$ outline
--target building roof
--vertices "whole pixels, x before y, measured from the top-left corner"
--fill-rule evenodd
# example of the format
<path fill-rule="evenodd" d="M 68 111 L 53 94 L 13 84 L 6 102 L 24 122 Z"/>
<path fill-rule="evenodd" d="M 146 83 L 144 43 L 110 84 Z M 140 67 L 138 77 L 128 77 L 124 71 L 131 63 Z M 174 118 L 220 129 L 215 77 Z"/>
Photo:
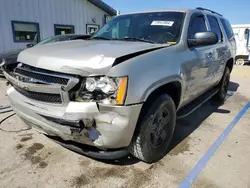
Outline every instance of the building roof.
<path fill-rule="evenodd" d="M 110 15 L 113 16 L 117 15 L 117 11 L 111 7 L 107 4 L 105 3 L 101 0 L 88 0 L 88 1 L 101 9 L 106 12 Z"/>

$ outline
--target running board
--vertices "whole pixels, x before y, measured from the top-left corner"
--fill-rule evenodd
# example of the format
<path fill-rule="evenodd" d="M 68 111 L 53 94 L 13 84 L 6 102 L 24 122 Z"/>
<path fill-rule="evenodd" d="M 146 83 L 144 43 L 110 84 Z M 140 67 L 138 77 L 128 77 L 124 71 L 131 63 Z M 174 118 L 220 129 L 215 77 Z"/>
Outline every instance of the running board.
<path fill-rule="evenodd" d="M 187 116 L 193 112 L 207 101 L 212 97 L 218 92 L 218 89 L 216 88 L 214 88 L 210 90 L 203 94 L 195 100 L 186 105 L 178 110 L 177 115 L 177 119 L 179 119 L 183 118 Z"/>
<path fill-rule="evenodd" d="M 0 105 L 0 110 L 11 108 L 11 106 L 9 105 Z"/>

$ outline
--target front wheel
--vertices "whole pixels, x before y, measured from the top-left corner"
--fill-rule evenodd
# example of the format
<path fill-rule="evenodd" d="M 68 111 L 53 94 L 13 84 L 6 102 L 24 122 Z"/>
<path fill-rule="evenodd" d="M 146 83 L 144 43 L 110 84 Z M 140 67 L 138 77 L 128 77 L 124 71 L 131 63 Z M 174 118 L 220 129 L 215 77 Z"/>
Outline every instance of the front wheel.
<path fill-rule="evenodd" d="M 151 105 L 145 105 L 150 107 L 149 109 L 145 109 L 138 122 L 136 130 L 129 148 L 130 153 L 141 160 L 150 163 L 160 160 L 166 153 L 172 137 L 174 130 L 176 122 L 176 110 L 175 105 L 172 99 L 168 95 L 164 94 L 156 99 Z"/>

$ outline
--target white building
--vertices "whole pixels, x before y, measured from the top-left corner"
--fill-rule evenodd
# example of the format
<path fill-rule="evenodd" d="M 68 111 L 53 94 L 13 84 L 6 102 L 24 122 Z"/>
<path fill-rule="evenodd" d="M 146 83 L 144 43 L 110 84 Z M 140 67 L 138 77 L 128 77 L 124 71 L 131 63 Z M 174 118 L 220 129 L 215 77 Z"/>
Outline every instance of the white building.
<path fill-rule="evenodd" d="M 8 50 L 25 48 L 28 43 L 32 43 L 36 39 L 39 41 L 52 36 L 65 33 L 86 34 L 101 27 L 105 23 L 107 18 L 116 15 L 116 11 L 112 8 L 100 0 L 0 0 L 0 53 Z"/>

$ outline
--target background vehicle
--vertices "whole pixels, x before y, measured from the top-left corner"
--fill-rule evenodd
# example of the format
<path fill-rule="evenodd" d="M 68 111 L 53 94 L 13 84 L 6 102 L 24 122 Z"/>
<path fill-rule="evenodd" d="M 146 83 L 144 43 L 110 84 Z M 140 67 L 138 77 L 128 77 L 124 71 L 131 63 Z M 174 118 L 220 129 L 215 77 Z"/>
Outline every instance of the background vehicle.
<path fill-rule="evenodd" d="M 97 158 L 114 159 L 123 156 L 129 152 L 137 158 L 150 163 L 161 159 L 166 153 L 175 129 L 176 119 L 185 117 L 212 97 L 219 102 L 224 102 L 226 97 L 231 73 L 233 66 L 236 46 L 232 29 L 228 20 L 216 12 L 202 8 L 197 8 L 134 13 L 117 16 L 110 21 L 88 40 L 83 42 L 77 40 L 63 43 L 56 43 L 49 45 L 41 45 L 22 51 L 18 57 L 18 63 L 14 66 L 3 65 L 5 76 L 13 86 L 7 92 L 13 109 L 27 124 L 57 140 L 63 145 L 80 153 Z"/>
<path fill-rule="evenodd" d="M 35 45 L 41 45 L 46 44 L 63 41 L 69 40 L 86 39 L 87 39 L 91 36 L 89 35 L 84 35 L 70 34 L 66 34 L 64 35 L 59 35 L 48 38 L 36 44 L 34 43 L 27 44 L 27 48 L 33 47 Z M 25 49 L 18 49 L 16 50 L 8 51 L 0 54 L 0 58 L 1 62 L 3 61 L 7 64 L 16 63 L 17 61 L 18 54 Z M 0 68 L 0 77 L 1 75 L 3 76 L 2 70 Z"/>
<path fill-rule="evenodd" d="M 234 33 L 236 41 L 237 46 L 236 57 L 236 65 L 240 65 L 241 66 L 248 62 L 250 57 L 249 54 L 250 56 L 250 24 L 243 24 L 241 25 L 232 25 L 232 26 Z"/>

